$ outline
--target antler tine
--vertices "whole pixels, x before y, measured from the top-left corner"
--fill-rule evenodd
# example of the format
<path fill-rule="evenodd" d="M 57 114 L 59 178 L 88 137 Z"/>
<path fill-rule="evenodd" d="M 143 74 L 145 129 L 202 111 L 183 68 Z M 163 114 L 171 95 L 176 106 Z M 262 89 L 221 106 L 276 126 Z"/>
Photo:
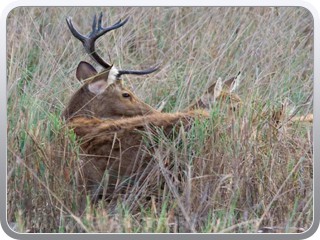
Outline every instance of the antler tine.
<path fill-rule="evenodd" d="M 81 41 L 82 42 L 84 42 L 86 38 L 86 37 L 78 32 L 74 27 L 72 22 L 72 18 L 70 17 L 69 16 L 66 20 L 68 26 L 71 32 L 74 36 L 75 37 Z"/>
<path fill-rule="evenodd" d="M 98 20 L 98 29 L 97 27 L 97 23 L 96 14 L 94 17 L 92 25 L 92 29 L 91 33 L 86 36 L 85 36 L 81 34 L 77 31 L 73 25 L 71 17 L 69 17 L 66 19 L 68 27 L 73 35 L 82 42 L 84 47 L 86 51 L 96 62 L 102 66 L 107 69 L 111 68 L 112 65 L 111 65 L 105 61 L 96 53 L 95 48 L 95 41 L 100 37 L 108 32 L 118 28 L 124 25 L 128 21 L 129 17 L 127 18 L 123 21 L 120 20 L 111 26 L 109 27 L 103 28 L 102 25 L 102 18 L 103 14 L 101 13 Z"/>
<path fill-rule="evenodd" d="M 129 18 L 128 16 L 124 21 L 122 21 L 120 20 L 113 25 L 109 27 L 103 28 L 101 25 L 101 19 L 102 15 L 101 14 L 99 19 L 98 26 L 98 27 L 95 32 L 94 34 L 95 34 L 93 38 L 96 39 L 97 39 L 106 33 L 115 29 L 119 28 L 128 22 Z"/>
<path fill-rule="evenodd" d="M 144 70 L 119 70 L 117 76 L 116 74 L 117 79 L 119 79 L 121 75 L 130 74 L 138 75 L 142 75 L 149 74 L 156 71 L 160 68 L 160 65 L 157 65 L 157 66 Z"/>
<path fill-rule="evenodd" d="M 93 36 L 96 30 L 96 15 L 94 15 L 94 17 L 92 25 L 92 31 L 90 35 L 89 35 L 91 38 L 92 34 Z"/>
<path fill-rule="evenodd" d="M 98 21 L 98 28 L 97 25 L 97 19 L 95 14 L 94 17 L 92 26 L 92 30 L 90 34 L 89 33 L 89 38 L 92 38 L 94 41 L 108 32 L 115 29 L 119 28 L 125 24 L 126 24 L 129 19 L 129 17 L 128 17 L 123 21 L 120 20 L 111 26 L 106 28 L 102 27 L 102 19 L 103 15 L 101 12 Z"/>

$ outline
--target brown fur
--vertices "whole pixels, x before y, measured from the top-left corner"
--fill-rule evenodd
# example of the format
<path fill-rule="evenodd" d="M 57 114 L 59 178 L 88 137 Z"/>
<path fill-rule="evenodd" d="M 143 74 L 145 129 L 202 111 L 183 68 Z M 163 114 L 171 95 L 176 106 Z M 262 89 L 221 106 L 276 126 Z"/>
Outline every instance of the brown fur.
<path fill-rule="evenodd" d="M 160 127 L 165 134 L 169 136 L 174 126 L 178 128 L 182 126 L 188 128 L 195 117 L 204 118 L 208 117 L 207 113 L 203 111 L 193 111 L 186 113 L 159 113 L 146 116 L 138 116 L 130 118 L 125 118 L 117 120 L 108 120 L 81 118 L 75 118 L 67 125 L 75 130 L 74 131 L 81 141 L 81 148 L 85 154 L 82 159 L 83 165 L 81 172 L 82 178 L 80 186 L 84 186 L 84 191 L 100 195 L 104 188 L 108 197 L 115 191 L 121 189 L 121 182 L 129 179 L 139 179 L 145 172 L 150 163 L 153 154 L 152 150 L 146 148 L 144 141 L 144 135 L 142 132 L 150 134 L 154 134 L 154 128 Z M 104 175 L 106 171 L 110 174 L 107 179 L 107 183 L 99 187 L 100 183 L 103 183 Z"/>

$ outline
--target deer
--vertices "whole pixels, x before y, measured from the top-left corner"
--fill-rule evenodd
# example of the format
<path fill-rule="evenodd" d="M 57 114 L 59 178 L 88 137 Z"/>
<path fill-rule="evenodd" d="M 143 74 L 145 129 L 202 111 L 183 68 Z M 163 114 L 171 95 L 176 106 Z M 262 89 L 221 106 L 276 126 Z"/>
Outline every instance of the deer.
<path fill-rule="evenodd" d="M 146 135 L 153 149 L 157 149 L 157 143 L 152 140 L 152 136 L 157 134 L 159 127 L 166 136 L 172 136 L 173 131 L 181 129 L 188 131 L 192 125 L 195 119 L 209 119 L 209 114 L 208 110 L 214 102 L 230 100 L 230 112 L 235 111 L 238 105 L 242 105 L 241 98 L 232 92 L 239 84 L 241 73 L 223 83 L 220 77 L 215 83 L 209 83 L 204 94 L 180 112 L 166 113 L 152 107 L 138 98 L 135 94 L 123 85 L 121 75 L 146 75 L 158 71 L 159 65 L 145 70 L 121 70 L 104 60 L 95 50 L 95 41 L 105 34 L 121 27 L 127 23 L 129 18 L 120 21 L 108 27 L 102 27 L 102 12 L 98 19 L 94 16 L 91 33 L 85 35 L 81 34 L 74 26 L 71 16 L 66 19 L 69 28 L 73 36 L 82 42 L 85 50 L 94 61 L 104 69 L 99 72 L 88 62 L 82 61 L 78 64 L 76 71 L 76 78 L 83 83 L 79 90 L 73 95 L 62 113 L 62 118 L 67 122 L 67 127 L 73 129 L 79 141 L 83 153 L 81 157 L 81 165 L 79 173 L 79 189 L 83 194 L 83 196 L 90 195 L 93 202 L 97 201 L 102 195 L 106 198 L 115 196 L 131 183 L 142 182 L 151 171 L 154 163 L 152 160 L 154 153 L 146 143 Z M 84 203 L 83 197 L 81 203 L 82 207 Z"/>

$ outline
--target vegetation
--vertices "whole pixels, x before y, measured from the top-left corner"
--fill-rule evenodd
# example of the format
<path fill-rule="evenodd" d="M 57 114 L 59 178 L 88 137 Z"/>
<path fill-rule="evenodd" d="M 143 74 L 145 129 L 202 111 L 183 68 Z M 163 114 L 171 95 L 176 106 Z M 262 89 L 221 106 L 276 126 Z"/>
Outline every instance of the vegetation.
<path fill-rule="evenodd" d="M 17 232 L 123 232 L 127 233 L 144 232 L 199 232 L 204 233 L 233 232 L 256 232 L 260 229 L 270 227 L 286 232 L 309 228 L 313 221 L 313 155 L 311 126 L 300 122 L 276 129 L 269 122 L 273 112 L 283 106 L 283 124 L 293 114 L 304 115 L 312 112 L 312 101 L 306 101 L 313 92 L 313 18 L 305 8 L 289 7 L 214 7 L 210 8 L 192 7 L 157 7 L 147 8 L 131 7 L 51 8 L 19 7 L 10 12 L 7 21 L 8 124 L 7 205 L 7 221 L 14 225 Z M 163 106 L 163 112 L 174 112 L 182 110 L 203 93 L 206 84 L 220 78 L 226 80 L 242 71 L 241 84 L 237 92 L 243 103 L 232 116 L 228 115 L 224 103 L 215 104 L 210 111 L 210 118 L 204 122 L 196 121 L 189 132 L 180 131 L 175 139 L 167 139 L 159 130 L 153 168 L 144 187 L 136 186 L 113 202 L 100 201 L 92 208 L 89 203 L 84 213 L 80 214 L 77 203 L 78 195 L 76 170 L 82 156 L 74 133 L 66 127 L 60 116 L 69 98 L 81 85 L 75 78 L 75 68 L 81 60 L 90 61 L 79 41 L 73 38 L 65 22 L 66 16 L 72 16 L 77 26 L 85 32 L 90 30 L 92 16 L 102 11 L 109 25 L 130 15 L 130 20 L 125 26 L 101 38 L 96 49 L 116 66 L 128 69 L 143 69 L 161 62 L 161 70 L 146 77 L 136 77 L 124 78 L 125 82 L 142 100 L 155 107 Z M 147 194 L 148 184 L 153 184 L 153 195 Z"/>

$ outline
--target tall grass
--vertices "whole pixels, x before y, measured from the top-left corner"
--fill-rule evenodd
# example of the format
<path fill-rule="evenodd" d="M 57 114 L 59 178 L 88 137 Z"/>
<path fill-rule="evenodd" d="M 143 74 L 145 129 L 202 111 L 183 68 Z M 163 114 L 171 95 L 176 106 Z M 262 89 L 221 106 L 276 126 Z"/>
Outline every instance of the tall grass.
<path fill-rule="evenodd" d="M 274 110 L 286 103 L 286 115 L 295 110 L 301 115 L 312 112 L 313 104 L 303 105 L 313 90 L 313 18 L 305 8 L 289 7 L 214 7 L 210 8 L 194 7 L 129 7 L 53 8 L 19 7 L 10 13 L 7 20 L 8 126 L 8 147 L 7 214 L 8 222 L 14 223 L 16 231 L 61 232 L 254 232 L 263 227 L 274 227 L 288 233 L 298 228 L 309 229 L 313 220 L 313 159 L 311 127 L 298 123 L 271 134 L 268 120 Z M 71 95 L 81 85 L 75 78 L 75 68 L 80 61 L 90 61 L 79 42 L 72 37 L 64 19 L 70 15 L 82 33 L 90 31 L 92 16 L 102 11 L 108 25 L 130 16 L 129 22 L 123 27 L 110 33 L 98 42 L 97 49 L 104 57 L 120 68 L 142 69 L 161 62 L 161 70 L 145 78 L 132 77 L 124 79 L 126 84 L 145 101 L 155 107 L 164 104 L 163 112 L 173 112 L 181 110 L 202 94 L 206 84 L 219 78 L 227 79 L 242 71 L 242 80 L 238 93 L 244 103 L 233 116 L 228 116 L 225 103 L 215 104 L 210 112 L 211 117 L 205 121 L 196 121 L 188 132 L 180 131 L 174 139 L 166 138 L 160 131 L 154 137 L 158 138 L 158 145 L 154 152 L 153 166 L 145 182 L 140 182 L 114 202 L 101 201 L 93 208 L 88 205 L 84 213 L 79 215 L 77 177 L 75 172 L 82 158 L 74 133 L 66 128 L 59 117 Z M 262 117 L 262 112 L 269 112 L 270 116 Z M 146 194 L 151 189 L 152 194 Z"/>

